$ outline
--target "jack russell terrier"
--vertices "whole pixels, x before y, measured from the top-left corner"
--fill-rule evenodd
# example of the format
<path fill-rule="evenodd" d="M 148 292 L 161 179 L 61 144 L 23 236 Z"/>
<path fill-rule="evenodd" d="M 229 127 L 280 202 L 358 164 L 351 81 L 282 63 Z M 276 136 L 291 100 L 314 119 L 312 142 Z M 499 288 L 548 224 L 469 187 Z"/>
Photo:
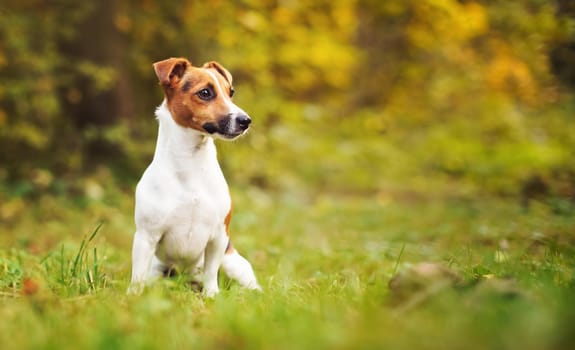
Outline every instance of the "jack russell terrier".
<path fill-rule="evenodd" d="M 146 283 L 168 273 L 175 266 L 184 268 L 194 280 L 200 278 L 205 296 L 212 297 L 218 293 L 218 271 L 221 266 L 226 275 L 248 289 L 260 289 L 250 263 L 231 246 L 228 229 L 231 218 L 232 207 L 229 189 L 218 162 L 214 138 L 233 140 L 246 132 L 252 120 L 244 111 L 232 102 L 233 91 L 231 74 L 217 62 L 209 62 L 200 67 L 194 67 L 186 58 L 170 58 L 153 64 L 155 72 L 164 91 L 165 99 L 155 112 L 160 126 L 153 160 L 144 173 L 136 188 L 135 209 L 136 232 L 133 240 L 131 284 L 127 292 L 138 295 Z"/>

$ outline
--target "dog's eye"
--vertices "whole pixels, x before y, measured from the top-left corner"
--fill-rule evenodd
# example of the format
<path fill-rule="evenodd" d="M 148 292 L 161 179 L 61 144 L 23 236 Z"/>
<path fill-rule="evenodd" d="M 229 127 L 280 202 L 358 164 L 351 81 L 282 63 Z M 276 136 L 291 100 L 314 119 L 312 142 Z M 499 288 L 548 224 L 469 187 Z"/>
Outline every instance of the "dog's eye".
<path fill-rule="evenodd" d="M 234 96 L 235 92 L 235 90 L 232 86 L 230 89 L 230 93 L 229 94 L 230 98 Z"/>
<path fill-rule="evenodd" d="M 195 94 L 201 99 L 207 101 L 212 99 L 216 96 L 215 95 L 211 89 L 205 88 L 201 90 Z"/>

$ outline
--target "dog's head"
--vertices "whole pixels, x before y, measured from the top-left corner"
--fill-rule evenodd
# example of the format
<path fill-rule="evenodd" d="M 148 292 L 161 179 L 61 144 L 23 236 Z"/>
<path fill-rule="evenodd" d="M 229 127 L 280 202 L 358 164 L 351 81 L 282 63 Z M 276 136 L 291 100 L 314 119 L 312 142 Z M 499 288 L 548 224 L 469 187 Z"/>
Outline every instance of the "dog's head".
<path fill-rule="evenodd" d="M 192 128 L 219 138 L 231 140 L 243 134 L 249 127 L 251 119 L 244 111 L 232 102 L 234 91 L 232 84 L 232 75 L 222 66 L 216 62 L 209 62 L 200 67 L 194 67 L 186 58 L 170 58 L 153 64 L 155 72 L 164 90 L 168 107 L 176 123 L 183 127 Z"/>

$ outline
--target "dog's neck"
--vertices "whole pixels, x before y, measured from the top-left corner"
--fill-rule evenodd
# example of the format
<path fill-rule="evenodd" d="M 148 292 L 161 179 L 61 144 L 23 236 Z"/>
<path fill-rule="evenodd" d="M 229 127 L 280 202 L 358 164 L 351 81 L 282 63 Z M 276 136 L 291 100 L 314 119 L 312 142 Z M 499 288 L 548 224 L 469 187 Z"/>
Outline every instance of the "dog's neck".
<path fill-rule="evenodd" d="M 165 99 L 162 104 L 157 108 L 155 113 L 159 123 L 158 137 L 154 157 L 154 162 L 168 162 L 173 165 L 179 165 L 196 163 L 203 158 L 208 157 L 209 159 L 211 154 L 215 155 L 215 146 L 212 138 L 199 131 L 189 128 L 185 128 L 177 124 L 174 120 L 168 108 Z"/>

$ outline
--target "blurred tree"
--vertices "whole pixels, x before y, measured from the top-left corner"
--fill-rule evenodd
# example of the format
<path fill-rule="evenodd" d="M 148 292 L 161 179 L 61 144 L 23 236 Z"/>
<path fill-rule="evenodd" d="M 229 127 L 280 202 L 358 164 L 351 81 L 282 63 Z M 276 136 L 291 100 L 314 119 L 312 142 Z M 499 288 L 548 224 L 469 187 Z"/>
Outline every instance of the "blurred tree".
<path fill-rule="evenodd" d="M 512 2 L 436 0 L 384 2 L 363 0 L 358 43 L 367 53 L 367 62 L 360 67 L 360 75 L 375 78 L 360 80 L 352 109 L 368 106 L 383 113 L 373 113 L 372 119 L 385 119 L 384 123 L 375 121 L 367 123 L 378 128 L 393 128 L 396 143 L 411 143 L 412 172 L 428 172 L 466 179 L 492 190 L 515 192 L 521 182 L 535 174 L 557 167 L 572 168 L 572 155 L 562 142 L 556 143 L 553 136 L 563 133 L 550 124 L 541 123 L 543 113 L 562 99 L 548 62 L 553 49 L 573 40 L 572 20 L 559 11 L 557 2 L 530 0 Z"/>
<path fill-rule="evenodd" d="M 70 146 L 62 136 L 67 134 L 70 127 L 61 106 L 58 91 L 70 85 L 69 76 L 59 74 L 61 68 L 66 64 L 65 59 L 58 50 L 58 42 L 72 39 L 76 34 L 74 26 L 89 13 L 89 5 L 62 2 L 60 8 L 54 8 L 43 1 L 8 1 L 3 2 L 0 8 L 0 78 L 2 82 L 0 89 L 0 144 L 1 152 L 0 161 L 11 175 L 20 176 L 31 166 L 57 167 L 66 164 L 74 163 L 75 152 L 60 154 L 62 150 L 57 150 L 56 144 L 60 142 L 66 146 Z M 49 157 L 55 150 L 58 157 Z"/>
<path fill-rule="evenodd" d="M 425 0 L 274 1 L 268 0 L 167 2 L 154 0 L 90 1 L 4 0 L 0 6 L 0 180 L 30 179 L 36 168 L 59 174 L 84 173 L 105 165 L 133 182 L 151 156 L 156 131 L 152 113 L 162 97 L 150 64 L 170 56 L 184 56 L 199 64 L 215 58 L 233 72 L 238 89 L 237 101 L 256 117 L 256 130 L 244 144 L 234 146 L 234 157 L 221 156 L 225 167 L 242 170 L 232 172 L 237 181 L 262 186 L 331 188 L 358 191 L 380 189 L 395 181 L 416 184 L 423 178 L 456 180 L 493 191 L 518 193 L 521 183 L 536 175 L 543 180 L 558 172 L 575 171 L 572 90 L 558 86 L 559 79 L 573 89 L 573 9 L 571 1 Z M 266 158 L 253 161 L 253 151 L 265 153 Z"/>
<path fill-rule="evenodd" d="M 575 88 L 575 38 L 573 37 L 569 38 L 567 37 L 555 43 L 555 45 L 552 49 L 551 54 L 551 62 L 553 71 L 558 78 L 564 83 L 572 88 Z M 559 3 L 558 12 L 575 20 L 575 2 L 570 0 L 560 0 Z M 566 37 L 569 34 L 565 33 Z"/>

